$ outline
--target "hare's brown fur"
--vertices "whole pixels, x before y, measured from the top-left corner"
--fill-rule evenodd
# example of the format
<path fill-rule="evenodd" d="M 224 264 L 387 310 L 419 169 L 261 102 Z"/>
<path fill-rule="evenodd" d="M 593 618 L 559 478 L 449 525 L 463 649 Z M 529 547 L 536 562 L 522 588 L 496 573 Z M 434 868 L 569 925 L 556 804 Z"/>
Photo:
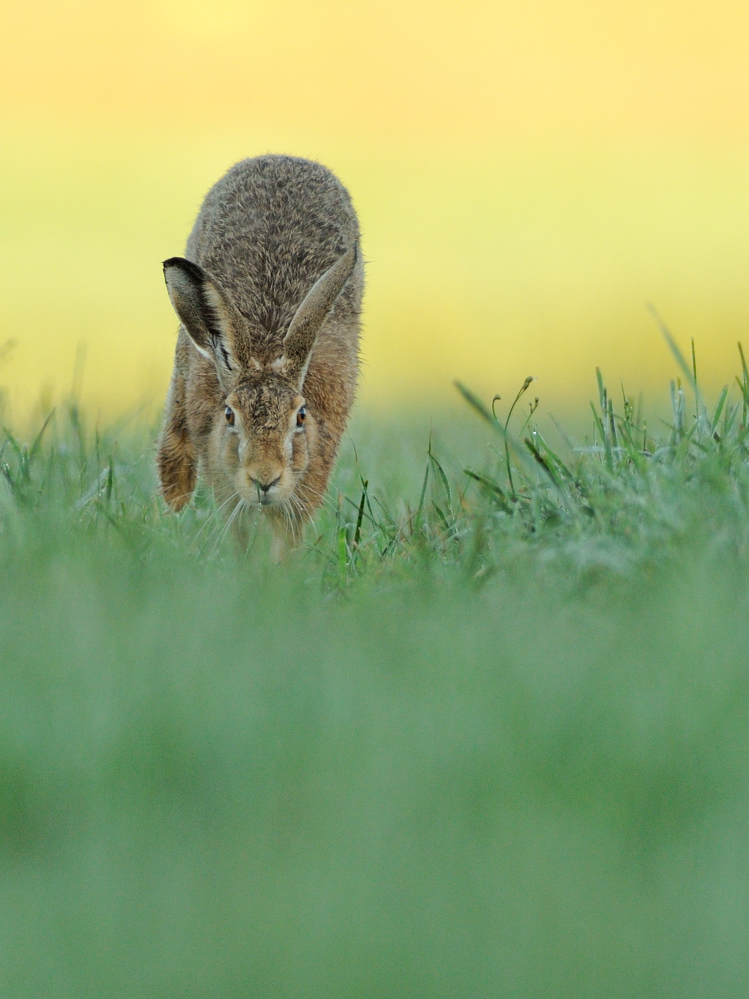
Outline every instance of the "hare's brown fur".
<path fill-rule="evenodd" d="M 200 472 L 230 515 L 254 502 L 262 505 L 278 537 L 295 543 L 322 501 L 355 393 L 363 277 L 358 221 L 347 191 L 329 169 L 306 159 L 269 155 L 239 162 L 208 192 L 187 243 L 186 257 L 164 262 L 169 292 L 181 320 L 174 367 L 157 454 L 162 493 L 170 508 L 179 511 L 189 500 Z"/>

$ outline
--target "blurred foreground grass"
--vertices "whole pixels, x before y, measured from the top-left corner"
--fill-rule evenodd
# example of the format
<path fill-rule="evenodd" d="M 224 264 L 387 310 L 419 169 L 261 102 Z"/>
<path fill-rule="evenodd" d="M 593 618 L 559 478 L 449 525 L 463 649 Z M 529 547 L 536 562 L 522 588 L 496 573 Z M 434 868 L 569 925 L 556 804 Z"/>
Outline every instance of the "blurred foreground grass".
<path fill-rule="evenodd" d="M 466 393 L 481 416 L 473 432 L 457 424 L 427 433 L 384 423 L 355 426 L 327 506 L 301 555 L 279 568 L 269 565 L 263 530 L 246 559 L 233 554 L 206 494 L 178 519 L 164 514 L 155 495 L 149 434 L 123 426 L 99 434 L 72 404 L 25 444 L 6 431 L 0 497 L 0 994 L 4 997 L 332 997 L 739 996 L 749 976 L 749 585 L 749 376 L 707 408 L 684 362 L 684 390 L 673 384 L 671 426 L 649 427 L 630 399 L 615 406 L 602 381 L 590 438 L 576 443 L 540 432 L 522 394 L 511 420 Z"/>

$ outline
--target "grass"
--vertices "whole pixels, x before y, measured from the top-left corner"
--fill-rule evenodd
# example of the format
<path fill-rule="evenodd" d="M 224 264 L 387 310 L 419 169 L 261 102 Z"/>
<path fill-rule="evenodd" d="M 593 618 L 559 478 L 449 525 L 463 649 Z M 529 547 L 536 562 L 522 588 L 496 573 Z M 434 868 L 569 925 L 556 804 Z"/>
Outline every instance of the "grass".
<path fill-rule="evenodd" d="M 179 518 L 166 515 L 155 494 L 150 437 L 133 425 L 97 432 L 71 402 L 24 441 L 5 430 L 0 503 L 0 991 L 2 997 L 430 997 L 737 997 L 748 978 L 749 585 L 749 374 L 744 363 L 736 383 L 708 408 L 700 393 L 696 366 L 679 356 L 683 379 L 672 386 L 672 419 L 648 426 L 634 401 L 609 391 L 600 375 L 589 437 L 576 443 L 552 426 L 542 434 L 529 381 L 513 403 L 484 403 L 462 386 L 476 426 L 444 425 L 430 436 L 392 424 L 357 425 L 344 452 L 329 499 L 302 553 L 280 568 L 268 563 L 266 533 L 258 530 L 249 557 L 236 556 L 206 492 Z"/>

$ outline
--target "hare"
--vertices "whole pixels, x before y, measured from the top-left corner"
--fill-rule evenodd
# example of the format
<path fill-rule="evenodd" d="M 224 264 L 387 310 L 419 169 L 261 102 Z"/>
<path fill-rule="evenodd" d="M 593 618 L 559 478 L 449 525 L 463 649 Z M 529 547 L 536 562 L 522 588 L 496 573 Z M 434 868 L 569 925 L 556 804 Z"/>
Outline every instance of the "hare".
<path fill-rule="evenodd" d="M 169 297 L 180 321 L 175 361 L 156 455 L 162 495 L 171 509 L 178 512 L 191 498 L 199 472 L 212 487 L 217 500 L 242 537 L 241 517 L 246 507 L 259 505 L 273 528 L 275 557 L 300 543 L 305 528 L 322 502 L 356 389 L 363 275 L 358 220 L 347 191 L 328 168 L 300 157 L 268 155 L 238 162 L 208 191 L 187 243 L 186 258 L 172 257 L 163 263 Z"/>

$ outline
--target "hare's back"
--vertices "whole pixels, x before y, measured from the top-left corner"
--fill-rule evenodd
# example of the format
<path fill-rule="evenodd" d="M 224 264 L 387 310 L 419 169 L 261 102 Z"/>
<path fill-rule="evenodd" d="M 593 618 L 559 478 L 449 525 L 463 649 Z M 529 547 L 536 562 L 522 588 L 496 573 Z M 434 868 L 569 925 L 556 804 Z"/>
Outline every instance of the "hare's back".
<path fill-rule="evenodd" d="M 359 237 L 358 221 L 347 191 L 333 173 L 320 164 L 301 158 L 269 155 L 241 161 L 213 186 L 206 196 L 187 244 L 187 257 L 202 266 L 219 283 L 262 338 L 276 339 L 287 329 L 295 310 L 315 280 Z"/>

